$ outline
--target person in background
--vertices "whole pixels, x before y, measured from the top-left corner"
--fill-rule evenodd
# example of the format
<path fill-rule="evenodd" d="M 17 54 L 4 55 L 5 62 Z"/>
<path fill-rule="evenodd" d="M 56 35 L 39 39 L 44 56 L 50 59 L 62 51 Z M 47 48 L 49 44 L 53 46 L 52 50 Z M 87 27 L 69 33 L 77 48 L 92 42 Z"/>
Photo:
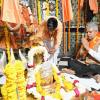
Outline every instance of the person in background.
<path fill-rule="evenodd" d="M 48 51 L 48 52 L 50 55 L 49 59 L 47 60 L 49 60 L 56 65 L 57 63 L 57 57 L 59 53 L 59 48 L 61 43 L 63 31 L 62 24 L 55 16 L 50 16 L 42 22 L 41 23 L 39 27 L 39 34 L 40 32 L 39 37 L 41 33 L 41 36 L 43 40 L 44 45 Z"/>
<path fill-rule="evenodd" d="M 71 59 L 68 61 L 68 65 L 71 69 L 75 71 L 76 75 L 82 77 L 86 76 L 93 77 L 95 78 L 97 82 L 100 82 L 100 33 L 98 31 L 98 27 L 96 23 L 92 22 L 88 23 L 86 27 L 87 31 L 87 32 L 86 36 L 82 38 L 82 45 L 78 53 L 77 54 L 76 59 Z"/>

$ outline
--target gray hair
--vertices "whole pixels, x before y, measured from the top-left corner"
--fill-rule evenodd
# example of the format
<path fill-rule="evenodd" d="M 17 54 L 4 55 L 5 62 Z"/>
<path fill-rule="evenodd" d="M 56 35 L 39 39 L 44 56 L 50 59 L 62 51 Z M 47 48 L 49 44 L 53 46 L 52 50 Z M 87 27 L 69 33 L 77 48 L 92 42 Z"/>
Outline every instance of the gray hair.
<path fill-rule="evenodd" d="M 96 23 L 92 22 L 88 23 L 86 27 L 88 29 L 86 30 L 93 29 L 93 31 L 98 31 L 98 25 Z"/>

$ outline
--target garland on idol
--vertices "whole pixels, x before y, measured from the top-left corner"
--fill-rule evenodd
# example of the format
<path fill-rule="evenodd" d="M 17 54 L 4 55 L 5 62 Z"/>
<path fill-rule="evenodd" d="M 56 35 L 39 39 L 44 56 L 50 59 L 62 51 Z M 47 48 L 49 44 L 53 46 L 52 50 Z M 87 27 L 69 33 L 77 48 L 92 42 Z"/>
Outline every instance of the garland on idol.
<path fill-rule="evenodd" d="M 35 64 L 34 60 L 34 56 L 38 54 L 43 54 L 43 61 L 46 61 L 47 60 L 49 56 L 48 52 L 45 47 L 41 46 L 33 46 L 28 53 L 28 66 L 33 66 L 33 68 Z"/>
<path fill-rule="evenodd" d="M 42 87 L 41 84 L 41 80 L 40 73 L 38 71 L 35 76 L 36 78 L 36 88 L 39 93 L 43 96 L 49 95 L 53 97 L 54 98 L 61 99 L 62 98 L 60 94 L 60 89 L 61 87 L 60 80 L 55 69 L 53 67 L 53 74 L 55 82 L 56 82 L 55 85 L 56 86 L 55 89 L 56 92 L 52 94 L 48 94 Z"/>
<path fill-rule="evenodd" d="M 71 81 L 66 78 L 65 75 L 61 74 L 60 73 L 56 67 L 54 66 L 52 66 L 53 74 L 52 74 L 54 78 L 55 82 L 55 84 L 53 85 L 51 84 L 46 86 L 48 88 L 44 88 L 46 87 L 41 85 L 41 83 L 44 83 L 48 81 L 46 80 L 44 80 L 41 76 L 41 67 L 47 67 L 45 66 L 39 65 L 37 66 L 36 66 L 34 70 L 32 71 L 34 72 L 30 71 L 29 72 L 30 76 L 32 76 L 33 76 L 33 78 L 31 77 L 30 80 L 28 78 L 27 83 L 27 92 L 32 95 L 34 95 L 37 99 L 42 100 L 40 99 L 45 98 L 45 100 L 47 100 L 48 96 L 51 100 L 52 97 L 52 100 L 60 100 L 66 98 L 67 96 L 71 96 L 70 98 L 74 96 L 80 96 L 80 94 L 85 92 L 87 90 L 81 85 L 80 84 L 78 80 L 75 80 Z M 48 74 L 47 72 L 43 73 L 46 74 L 46 73 Z M 44 74 L 43 77 L 45 76 Z M 49 69 L 48 71 L 50 71 Z M 54 92 L 53 90 L 54 88 Z M 56 89 L 56 93 L 55 91 Z M 49 82 L 49 79 L 48 80 Z"/>

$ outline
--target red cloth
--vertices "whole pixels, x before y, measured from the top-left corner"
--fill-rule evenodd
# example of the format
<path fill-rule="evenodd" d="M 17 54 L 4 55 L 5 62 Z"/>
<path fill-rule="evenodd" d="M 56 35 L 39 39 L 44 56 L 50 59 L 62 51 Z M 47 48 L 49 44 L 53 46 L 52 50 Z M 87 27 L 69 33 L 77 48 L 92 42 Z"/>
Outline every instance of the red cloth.
<path fill-rule="evenodd" d="M 42 95 L 41 100 L 45 100 L 45 97 L 43 96 Z"/>
<path fill-rule="evenodd" d="M 27 84 L 26 89 L 29 89 L 33 87 L 36 87 L 36 83 L 34 81 L 34 83 L 30 85 L 31 84 Z"/>
<path fill-rule="evenodd" d="M 73 16 L 71 4 L 71 0 L 62 0 L 62 5 L 63 17 L 63 22 L 69 21 L 72 20 Z"/>

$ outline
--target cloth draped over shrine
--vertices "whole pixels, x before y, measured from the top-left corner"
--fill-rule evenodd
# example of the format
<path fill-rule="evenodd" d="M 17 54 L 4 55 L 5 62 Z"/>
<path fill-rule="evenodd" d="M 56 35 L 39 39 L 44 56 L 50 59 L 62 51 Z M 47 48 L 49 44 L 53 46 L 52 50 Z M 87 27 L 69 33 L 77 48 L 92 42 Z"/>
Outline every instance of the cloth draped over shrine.
<path fill-rule="evenodd" d="M 62 0 L 62 8 L 63 18 L 63 22 L 65 22 L 69 21 L 73 19 L 73 15 L 71 3 L 71 0 Z"/>
<path fill-rule="evenodd" d="M 21 14 L 21 5 L 19 5 L 19 0 L 3 0 L 2 7 L 2 12 L 1 17 L 2 21 L 4 21 L 12 23 L 19 23 L 19 22 L 23 24 L 24 22 L 25 24 L 25 22 L 22 15 Z"/>
<path fill-rule="evenodd" d="M 84 13 L 84 16 L 85 22 L 90 22 L 93 18 L 98 12 L 98 5 L 97 0 L 81 0 L 80 5 L 80 6 Z"/>
<path fill-rule="evenodd" d="M 89 0 L 90 11 L 91 10 L 92 10 L 94 14 L 98 13 L 98 5 L 97 0 Z M 81 0 L 80 5 L 81 9 L 83 7 L 84 1 L 85 0 Z"/>

